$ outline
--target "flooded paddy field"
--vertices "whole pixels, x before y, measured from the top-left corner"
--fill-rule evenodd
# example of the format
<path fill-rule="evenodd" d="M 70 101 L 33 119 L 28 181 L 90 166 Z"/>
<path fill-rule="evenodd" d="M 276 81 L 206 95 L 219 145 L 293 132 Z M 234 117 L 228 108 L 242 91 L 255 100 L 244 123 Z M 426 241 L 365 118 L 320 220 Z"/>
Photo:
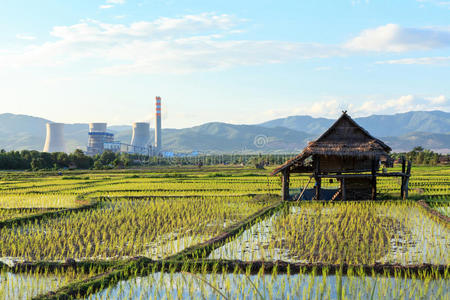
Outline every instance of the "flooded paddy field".
<path fill-rule="evenodd" d="M 450 173 L 447 169 L 413 170 L 411 200 L 402 202 L 391 196 L 398 188 L 398 182 L 383 179 L 379 186 L 387 200 L 372 202 L 321 202 L 301 201 L 287 204 L 280 201 L 280 178 L 267 176 L 270 170 L 249 170 L 245 168 L 224 166 L 211 169 L 183 169 L 148 171 L 89 171 L 61 176 L 51 175 L 21 179 L 19 173 L 14 173 L 14 180 L 3 180 L 0 189 L 0 261 L 3 265 L 0 280 L 0 299 L 57 299 L 63 297 L 86 299 L 156 299 L 177 298 L 190 299 L 253 298 L 274 299 L 321 298 L 325 299 L 350 298 L 420 298 L 447 299 L 449 294 L 450 228 L 444 217 L 448 215 L 450 189 L 446 186 Z M 161 265 L 174 263 L 218 264 L 216 270 L 191 269 L 162 270 Z M 67 271 L 67 265 L 88 263 L 101 265 L 112 262 L 111 269 L 97 271 Z M 275 267 L 284 263 L 320 265 L 320 269 L 310 268 L 278 272 Z M 52 271 L 18 270 L 17 266 L 23 264 L 37 265 L 44 263 L 54 264 Z M 351 271 L 327 272 L 327 265 L 353 266 Z M 292 176 L 291 187 L 300 186 L 308 181 L 307 176 Z M 222 270 L 227 263 L 238 267 L 243 263 L 254 264 L 251 273 L 244 268 Z M 387 265 L 387 273 L 370 271 L 372 266 Z M 438 217 L 418 204 L 415 200 L 423 200 Z M 395 265 L 407 268 L 403 273 L 394 273 Z M 268 262 L 275 270 L 265 271 L 261 266 Z"/>

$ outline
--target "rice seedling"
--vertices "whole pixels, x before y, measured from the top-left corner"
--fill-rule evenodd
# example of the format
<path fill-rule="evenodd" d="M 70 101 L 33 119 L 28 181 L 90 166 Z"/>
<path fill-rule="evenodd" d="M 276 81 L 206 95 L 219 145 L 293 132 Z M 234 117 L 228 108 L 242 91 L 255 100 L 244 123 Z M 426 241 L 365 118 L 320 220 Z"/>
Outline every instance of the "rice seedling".
<path fill-rule="evenodd" d="M 426 216 L 413 202 L 362 202 L 347 202 L 334 204 L 314 203 L 303 203 L 298 206 L 292 206 L 288 212 L 281 212 L 277 215 L 254 226 L 237 239 L 214 251 L 209 258 L 239 259 L 248 261 L 257 260 L 282 260 L 309 263 L 334 263 L 364 264 L 385 263 L 416 264 L 426 263 L 439 264 L 450 264 L 450 258 L 449 252 L 450 246 L 450 228 Z"/>
<path fill-rule="evenodd" d="M 350 270 L 345 274 L 337 274 L 333 275 L 309 273 L 289 274 L 278 274 L 276 270 L 270 274 L 265 274 L 263 268 L 255 275 L 247 274 L 245 270 L 236 270 L 231 273 L 226 272 L 198 273 L 185 272 L 177 273 L 168 271 L 164 273 L 154 272 L 148 276 L 135 278 L 125 281 L 120 281 L 117 285 L 108 287 L 100 292 L 89 296 L 84 299 L 181 299 L 345 299 L 349 298 L 366 299 L 413 299 L 417 298 L 430 299 L 447 299 L 449 278 L 438 278 L 429 273 L 420 275 L 414 278 L 404 278 L 399 275 L 392 277 L 376 274 L 369 276 L 358 274 L 358 269 Z"/>
<path fill-rule="evenodd" d="M 275 203 L 274 199 L 259 196 L 263 194 L 279 194 L 281 182 L 278 177 L 268 177 L 263 173 L 223 166 L 202 170 L 191 168 L 162 169 L 153 171 L 110 171 L 78 173 L 74 175 L 22 177 L 16 173 L 13 180 L 0 181 L 0 222 L 64 208 L 76 208 L 87 203 L 99 203 L 91 208 L 61 213 L 0 228 L 0 256 L 3 261 L 65 261 L 69 258 L 76 259 L 119 260 L 140 256 L 162 261 L 170 256 L 181 260 L 179 252 L 186 248 L 220 236 L 230 227 Z M 201 250 L 193 259 L 226 259 L 252 262 L 281 260 L 291 262 L 331 264 L 371 265 L 378 263 L 450 265 L 450 229 L 447 223 L 426 213 L 412 201 L 394 201 L 329 203 L 300 201 L 266 218 L 258 218 L 252 227 L 240 227 L 238 236 L 227 240 L 211 253 Z M 348 298 L 371 299 L 405 299 L 420 298 L 447 299 L 449 294 L 449 274 L 425 272 L 410 276 L 365 273 L 357 266 L 345 273 L 329 274 L 325 269 L 321 272 L 277 273 L 276 268 L 267 274 L 262 268 L 257 274 L 236 268 L 233 273 L 218 267 L 211 272 L 202 267 L 196 270 L 184 269 L 177 273 L 169 266 L 165 270 L 153 269 L 130 268 L 131 278 L 110 286 L 105 282 L 100 291 L 89 286 L 89 292 L 98 291 L 88 299 L 156 299 L 177 298 L 200 299 L 344 299 Z M 0 277 L 0 295 L 10 299 L 24 299 L 58 289 L 77 280 L 92 277 L 97 272 L 39 272 L 15 273 L 3 270 Z M 409 193 L 412 199 L 424 199 L 434 209 L 448 216 L 450 185 L 448 168 L 418 168 L 413 169 Z M 394 178 L 380 178 L 377 185 L 383 199 L 398 199 L 400 182 Z M 293 175 L 290 181 L 292 192 L 306 185 L 309 176 Z M 324 183 L 323 188 L 336 188 L 337 183 Z M 84 298 L 86 294 L 80 293 L 77 298 Z"/>
<path fill-rule="evenodd" d="M 4 269 L 0 269 L 0 299 L 30 299 L 34 296 L 56 289 L 76 280 L 79 280 L 97 274 L 93 268 L 90 272 L 80 272 L 76 269 L 72 269 L 64 271 L 51 271 L 47 268 L 38 269 L 15 273 Z"/>
<path fill-rule="evenodd" d="M 27 209 L 0 209 L 0 222 L 6 220 L 12 219 L 20 217 L 30 216 L 36 214 L 44 212 L 53 211 L 55 211 L 55 209 L 37 209 L 31 208 L 33 209 L 29 209 L 25 208 Z"/>
<path fill-rule="evenodd" d="M 62 217 L 54 219 L 45 219 L 40 222 L 33 222 L 17 227 L 0 229 L 0 252 L 2 257 L 15 257 L 31 260 L 63 260 L 67 258 L 81 259 L 92 258 L 120 258 L 140 255 L 156 258 L 161 258 L 180 251 L 185 248 L 210 238 L 222 232 L 224 228 L 254 213 L 271 202 L 253 202 L 251 197 L 218 197 L 212 198 L 192 197 L 194 198 L 139 200 L 131 201 L 117 200 L 106 203 L 100 208 L 77 212 L 66 213 Z"/>
<path fill-rule="evenodd" d="M 66 195 L 57 193 L 53 194 L 40 194 L 36 195 L 30 194 L 22 194 L 18 193 L 13 195 L 0 195 L 0 208 L 68 208 L 75 207 L 83 205 L 76 201 L 77 199 L 75 195 Z"/>

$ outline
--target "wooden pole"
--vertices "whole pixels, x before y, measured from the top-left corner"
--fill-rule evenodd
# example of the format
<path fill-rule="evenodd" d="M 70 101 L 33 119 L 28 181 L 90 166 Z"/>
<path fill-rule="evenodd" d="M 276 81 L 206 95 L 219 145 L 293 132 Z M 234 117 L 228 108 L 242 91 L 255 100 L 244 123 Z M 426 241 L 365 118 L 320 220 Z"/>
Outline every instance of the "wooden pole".
<path fill-rule="evenodd" d="M 345 178 L 342 178 L 341 184 L 342 194 L 342 201 L 346 201 L 346 193 Z"/>
<path fill-rule="evenodd" d="M 315 170 L 314 173 L 314 177 L 316 182 L 315 191 L 315 199 L 318 200 L 320 199 L 321 181 L 321 178 L 319 177 L 320 171 L 320 163 L 319 158 L 316 154 L 314 157 Z"/>
<path fill-rule="evenodd" d="M 407 169 L 406 172 L 404 188 L 404 199 L 407 199 L 408 197 L 408 189 L 409 181 L 411 170 L 412 162 L 410 161 L 408 161 Z"/>
<path fill-rule="evenodd" d="M 321 178 L 317 176 L 315 176 L 316 184 L 315 195 L 315 199 L 318 200 L 320 199 L 321 181 Z"/>
<path fill-rule="evenodd" d="M 405 182 L 406 178 L 403 174 L 401 177 L 401 183 L 400 196 L 403 200 L 405 197 Z M 401 158 L 402 169 L 402 173 L 405 174 L 405 168 L 406 170 L 405 162 L 405 158 L 403 155 Z"/>
<path fill-rule="evenodd" d="M 314 176 L 311 176 L 308 182 L 305 186 L 300 194 L 297 199 L 297 201 L 299 201 L 303 195 L 310 183 L 313 177 Z"/>
<path fill-rule="evenodd" d="M 372 193 L 371 198 L 372 200 L 376 200 L 376 166 L 377 160 L 374 158 L 372 161 Z"/>
<path fill-rule="evenodd" d="M 285 201 L 289 200 L 289 170 L 285 169 L 282 173 L 282 200 Z"/>

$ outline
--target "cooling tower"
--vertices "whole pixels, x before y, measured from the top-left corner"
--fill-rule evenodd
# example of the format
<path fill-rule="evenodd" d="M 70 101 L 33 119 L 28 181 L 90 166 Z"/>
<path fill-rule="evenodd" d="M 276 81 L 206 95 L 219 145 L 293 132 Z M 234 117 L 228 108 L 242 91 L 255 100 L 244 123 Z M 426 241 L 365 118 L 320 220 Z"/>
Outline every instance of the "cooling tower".
<path fill-rule="evenodd" d="M 155 123 L 156 121 L 155 128 L 155 147 L 156 153 L 159 153 L 161 150 L 162 146 L 162 142 L 161 123 L 161 97 L 157 96 L 156 99 L 156 114 Z"/>
<path fill-rule="evenodd" d="M 92 132 L 106 132 L 107 127 L 107 123 L 90 123 L 89 126 L 89 131 Z"/>
<path fill-rule="evenodd" d="M 137 122 L 133 124 L 132 128 L 133 130 L 131 144 L 132 146 L 139 147 L 147 147 L 148 145 L 149 140 L 150 136 L 149 131 L 150 127 L 149 123 Z"/>
<path fill-rule="evenodd" d="M 90 123 L 89 126 L 87 153 L 89 155 L 101 154 L 104 150 L 104 144 L 110 142 L 114 141 L 114 136 L 112 133 L 106 132 L 107 128 L 107 123 Z"/>
<path fill-rule="evenodd" d="M 66 152 L 63 133 L 64 129 L 64 124 L 62 123 L 47 123 L 46 126 L 47 132 L 45 144 L 43 151 L 46 152 Z"/>

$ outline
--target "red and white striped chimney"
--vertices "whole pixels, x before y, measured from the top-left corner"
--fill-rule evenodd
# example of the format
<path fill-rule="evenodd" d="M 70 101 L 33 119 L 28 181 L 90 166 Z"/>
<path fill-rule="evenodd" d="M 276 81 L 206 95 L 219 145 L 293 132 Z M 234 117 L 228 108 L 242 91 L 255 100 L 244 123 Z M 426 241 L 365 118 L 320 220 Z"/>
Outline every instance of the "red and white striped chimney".
<path fill-rule="evenodd" d="M 155 147 L 157 152 L 159 153 L 161 150 L 162 143 L 161 138 L 162 138 L 161 127 L 161 97 L 157 96 L 156 97 L 156 113 L 155 136 Z"/>

